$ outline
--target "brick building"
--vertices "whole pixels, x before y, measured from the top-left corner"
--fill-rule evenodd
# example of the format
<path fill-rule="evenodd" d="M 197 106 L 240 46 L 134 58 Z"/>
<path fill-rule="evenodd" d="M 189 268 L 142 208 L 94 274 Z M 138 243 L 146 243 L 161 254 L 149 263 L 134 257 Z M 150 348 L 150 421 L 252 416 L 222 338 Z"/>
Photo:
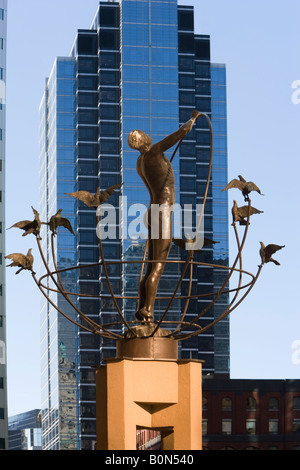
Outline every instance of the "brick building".
<path fill-rule="evenodd" d="M 300 380 L 267 380 L 233 379 L 221 376 L 217 378 L 206 376 L 203 380 L 203 449 L 210 450 L 300 450 Z"/>

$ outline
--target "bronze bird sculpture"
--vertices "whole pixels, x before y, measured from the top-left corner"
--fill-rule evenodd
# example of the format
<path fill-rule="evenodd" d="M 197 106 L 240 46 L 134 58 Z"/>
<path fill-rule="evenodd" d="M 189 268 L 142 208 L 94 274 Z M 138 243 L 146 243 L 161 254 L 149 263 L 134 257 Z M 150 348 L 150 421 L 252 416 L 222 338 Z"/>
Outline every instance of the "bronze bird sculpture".
<path fill-rule="evenodd" d="M 18 274 L 23 270 L 29 270 L 33 272 L 33 274 L 35 274 L 33 270 L 33 263 L 34 259 L 32 253 L 31 255 L 32 249 L 29 249 L 26 255 L 19 253 L 15 253 L 5 256 L 5 259 L 9 259 L 12 260 L 12 263 L 6 267 L 20 267 L 20 269 L 14 274 Z"/>
<path fill-rule="evenodd" d="M 87 191 L 79 191 L 71 193 L 65 193 L 65 194 L 80 200 L 80 201 L 85 202 L 83 203 L 89 207 L 91 207 L 98 208 L 102 203 L 106 202 L 109 198 L 114 192 L 117 189 L 121 187 L 123 183 L 121 184 L 115 185 L 110 187 L 101 193 L 100 188 L 96 188 L 98 189 L 94 195 L 90 193 Z"/>
<path fill-rule="evenodd" d="M 269 263 L 267 262 L 272 262 L 277 265 L 280 265 L 280 263 L 276 260 L 272 258 L 272 255 L 279 250 L 285 247 L 285 245 L 283 246 L 276 245 L 274 244 L 270 244 L 266 246 L 265 246 L 263 242 L 260 242 L 261 246 L 260 250 L 260 254 L 262 262 L 262 264 Z"/>
<path fill-rule="evenodd" d="M 262 211 L 261 211 L 251 206 L 250 207 L 246 206 L 238 207 L 237 203 L 234 199 L 233 204 L 234 202 L 232 209 L 233 222 L 232 226 L 233 225 L 237 222 L 241 225 L 247 225 L 247 221 L 248 213 L 250 217 L 254 214 L 260 214 L 264 212 Z"/>
<path fill-rule="evenodd" d="M 52 231 L 53 235 L 57 235 L 57 230 L 60 226 L 64 227 L 68 230 L 74 235 L 76 235 L 75 234 L 72 227 L 70 222 L 68 219 L 61 216 L 62 209 L 59 209 L 56 214 L 52 216 L 48 225 L 50 226 L 50 230 Z"/>
<path fill-rule="evenodd" d="M 194 243 L 195 241 L 195 237 L 193 240 L 188 236 L 187 235 L 187 239 L 179 239 L 173 238 L 172 240 L 174 244 L 180 248 L 180 249 L 185 250 L 187 249 L 186 246 L 187 243 Z M 190 250 L 187 251 L 193 251 L 196 253 L 202 251 L 203 247 L 213 244 L 220 243 L 206 238 L 204 238 L 203 246 L 200 248 L 202 249 Z"/>
<path fill-rule="evenodd" d="M 9 228 L 9 229 L 14 228 L 19 228 L 23 230 L 24 230 L 24 232 L 22 236 L 27 236 L 27 235 L 32 233 L 38 237 L 39 237 L 41 225 L 41 221 L 40 220 L 38 211 L 36 211 L 31 205 L 34 215 L 34 221 L 24 220 L 16 223 L 10 227 Z"/>
<path fill-rule="evenodd" d="M 255 191 L 259 193 L 261 195 L 263 195 L 258 187 L 252 182 L 247 182 L 240 174 L 239 176 L 239 181 L 238 179 L 234 179 L 227 184 L 227 185 L 222 191 L 228 190 L 234 188 L 235 188 L 239 189 L 242 193 L 244 197 L 245 201 L 248 201 L 250 192 Z"/>

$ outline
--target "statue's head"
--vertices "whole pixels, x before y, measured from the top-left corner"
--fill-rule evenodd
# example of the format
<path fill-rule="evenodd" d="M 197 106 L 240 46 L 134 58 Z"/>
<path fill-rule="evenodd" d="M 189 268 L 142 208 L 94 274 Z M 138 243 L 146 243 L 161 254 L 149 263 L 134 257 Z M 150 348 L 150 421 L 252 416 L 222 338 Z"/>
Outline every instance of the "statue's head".
<path fill-rule="evenodd" d="M 140 130 L 134 130 L 129 134 L 128 139 L 128 145 L 133 149 L 141 151 L 144 150 L 148 150 L 151 148 L 152 144 L 152 138 L 150 138 L 147 134 Z"/>

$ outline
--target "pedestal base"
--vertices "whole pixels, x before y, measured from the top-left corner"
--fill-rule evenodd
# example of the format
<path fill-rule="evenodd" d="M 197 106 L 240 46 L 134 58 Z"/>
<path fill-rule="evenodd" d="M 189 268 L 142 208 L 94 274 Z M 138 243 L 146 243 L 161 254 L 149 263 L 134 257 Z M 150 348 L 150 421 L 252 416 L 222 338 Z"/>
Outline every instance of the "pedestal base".
<path fill-rule="evenodd" d="M 136 434 L 137 428 L 149 428 L 162 431 L 162 450 L 200 450 L 202 446 L 202 365 L 201 361 L 185 360 L 163 360 L 123 358 L 118 358 L 107 361 L 107 366 L 101 366 L 96 369 L 97 401 L 97 450 L 136 450 Z"/>

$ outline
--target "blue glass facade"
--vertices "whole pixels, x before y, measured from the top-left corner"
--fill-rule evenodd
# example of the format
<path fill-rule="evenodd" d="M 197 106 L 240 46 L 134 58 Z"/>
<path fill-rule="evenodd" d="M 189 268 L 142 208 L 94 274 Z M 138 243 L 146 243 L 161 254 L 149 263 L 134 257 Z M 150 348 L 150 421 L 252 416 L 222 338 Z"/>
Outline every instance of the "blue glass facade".
<path fill-rule="evenodd" d="M 56 59 L 50 75 L 46 82 L 46 90 L 40 108 L 40 215 L 42 220 L 49 220 L 59 209 L 63 210 L 62 214 L 69 219 L 75 232 L 77 225 L 77 217 L 74 202 L 63 193 L 73 191 L 77 188 L 76 173 L 77 142 L 76 137 L 76 89 L 75 84 L 76 72 L 75 61 L 71 58 Z M 77 413 L 77 391 L 76 366 L 78 355 L 76 327 L 57 312 L 43 296 L 41 303 L 41 353 L 42 399 L 43 443 L 43 448 L 55 450 L 74 449 L 78 448 Z M 60 229 L 54 242 L 58 269 L 77 264 L 76 238 L 68 231 Z M 50 268 L 54 269 L 51 256 L 52 244 L 50 231 L 44 225 L 41 232 L 43 251 L 46 255 Z M 75 320 L 75 312 L 65 300 L 52 291 L 49 298 L 63 311 Z M 67 291 L 73 289 L 77 281 L 72 271 L 66 274 L 62 273 L 62 281 Z M 41 273 L 46 272 L 45 266 L 41 265 Z M 47 286 L 54 287 L 49 280 Z"/>
<path fill-rule="evenodd" d="M 8 423 L 9 429 L 9 450 L 42 450 L 42 438 L 40 416 L 40 410 L 34 410 L 9 417 Z"/>
<path fill-rule="evenodd" d="M 214 148 L 212 178 L 213 204 L 213 236 L 218 242 L 213 249 L 213 256 L 214 264 L 226 266 L 229 266 L 228 201 L 228 195 L 221 190 L 227 185 L 228 161 L 227 136 L 227 105 L 226 82 L 226 68 L 224 64 L 211 64 L 211 92 L 212 122 L 214 134 Z M 220 373 L 225 372 L 230 369 L 229 363 L 230 353 L 229 348 L 230 344 L 229 337 L 229 316 L 214 325 L 214 368 L 215 372 Z M 214 319 L 218 318 L 225 309 L 228 304 L 228 294 L 223 294 L 217 301 L 214 306 Z M 227 276 L 227 270 L 214 268 L 214 290 L 221 288 Z"/>
<path fill-rule="evenodd" d="M 116 236 L 102 241 L 106 262 L 141 258 L 144 249 L 146 232 L 138 209 L 145 210 L 149 203 L 149 193 L 136 172 L 137 152 L 129 148 L 127 142 L 128 134 L 134 129 L 140 129 L 149 134 L 155 142 L 178 129 L 179 125 L 188 120 L 193 110 L 197 109 L 211 116 L 216 133 L 216 157 L 205 211 L 205 236 L 210 238 L 223 237 L 217 248 L 207 247 L 198 259 L 206 262 L 221 258 L 225 264 L 228 257 L 227 234 L 227 221 L 224 210 L 227 203 L 217 192 L 222 179 L 226 177 L 226 135 L 222 130 L 226 120 L 226 89 L 222 67 L 212 66 L 210 59 L 210 37 L 194 34 L 193 8 L 178 6 L 176 0 L 124 0 L 120 2 L 100 2 L 90 30 L 78 30 L 69 58 L 58 58 L 46 84 L 46 91 L 41 106 L 41 219 L 46 220 L 60 208 L 73 225 L 76 237 L 62 229 L 57 237 L 57 256 L 59 267 L 91 264 L 99 260 L 95 210 L 63 194 L 77 190 L 87 190 L 94 193 L 99 185 L 101 190 L 123 182 L 123 187 L 108 200 L 117 209 Z M 95 336 L 67 323 L 44 300 L 42 304 L 43 438 L 45 448 L 91 449 L 95 448 L 95 384 L 94 365 L 116 354 L 114 341 Z M 199 119 L 193 130 L 184 140 L 172 163 L 176 182 L 176 204 L 192 204 L 191 211 L 195 220 L 195 204 L 202 204 L 209 163 L 209 130 L 206 120 Z M 91 266 L 78 270 L 77 276 L 69 274 L 62 279 L 69 290 L 79 292 L 78 307 L 90 318 L 103 324 L 120 320 L 111 297 L 95 299 L 88 295 L 110 293 L 103 271 L 97 267 Z M 227 372 L 228 336 L 224 336 L 227 326 L 223 330 L 195 337 L 181 345 L 180 356 L 204 359 L 206 372 Z M 136 295 L 141 266 L 123 263 L 109 266 L 110 281 L 115 294 L 122 294 L 129 298 L 119 301 L 119 307 L 128 321 L 133 321 L 137 301 L 129 297 Z M 155 319 L 161 316 L 167 303 L 164 297 L 172 295 L 180 272 L 179 265 L 169 264 L 159 284 L 158 299 L 155 305 Z M 204 293 L 213 291 L 222 274 L 211 268 L 198 268 L 193 275 L 193 292 Z M 191 300 L 189 320 L 209 303 L 207 299 Z M 180 299 L 172 304 L 167 320 L 178 320 L 181 312 Z M 42 235 L 45 252 L 50 254 L 51 240 L 46 232 Z M 54 299 L 70 316 L 75 315 L 62 298 Z M 181 254 L 175 245 L 170 252 L 170 258 L 178 258 Z M 213 320 L 215 312 L 210 309 L 203 323 Z M 140 222 L 133 240 L 131 229 L 138 218 Z M 222 106 L 223 115 L 214 116 L 214 107 Z M 181 293 L 187 293 L 186 279 L 182 284 Z M 224 100 L 218 99 L 222 87 Z M 165 154 L 170 158 L 174 149 Z M 64 426 L 66 417 L 69 429 Z"/>
<path fill-rule="evenodd" d="M 177 1 L 128 1 L 124 0 L 121 5 L 121 27 L 122 57 L 121 72 L 122 76 L 121 89 L 122 113 L 121 121 L 122 137 L 122 180 L 124 184 L 123 195 L 128 208 L 134 209 L 131 215 L 123 216 L 123 234 L 125 233 L 123 245 L 123 255 L 125 260 L 135 258 L 142 259 L 144 240 L 148 235 L 144 226 L 141 227 L 139 237 L 134 244 L 130 238 L 130 225 L 137 216 L 139 207 L 132 208 L 133 204 L 142 204 L 144 211 L 149 205 L 149 194 L 142 180 L 137 176 L 136 167 L 138 152 L 129 148 L 127 141 L 129 133 L 135 129 L 139 129 L 151 136 L 155 143 L 178 128 L 179 122 L 178 67 L 178 46 Z M 158 296 L 163 297 L 172 295 L 176 281 L 179 275 L 179 269 L 170 263 L 166 268 L 159 286 Z M 123 277 L 125 281 L 124 292 L 127 297 L 136 295 L 140 271 L 140 265 L 124 265 Z M 175 177 L 176 203 L 180 204 L 179 177 L 179 157 L 173 161 L 173 169 Z M 128 300 L 124 306 L 126 318 L 133 321 L 136 309 L 136 302 Z M 167 305 L 167 300 L 156 300 L 155 309 L 155 318 L 159 320 Z M 178 310 L 178 303 L 174 302 L 166 319 L 171 321 Z M 170 253 L 171 259 L 177 252 L 175 248 Z M 165 153 L 170 158 L 174 148 Z"/>

